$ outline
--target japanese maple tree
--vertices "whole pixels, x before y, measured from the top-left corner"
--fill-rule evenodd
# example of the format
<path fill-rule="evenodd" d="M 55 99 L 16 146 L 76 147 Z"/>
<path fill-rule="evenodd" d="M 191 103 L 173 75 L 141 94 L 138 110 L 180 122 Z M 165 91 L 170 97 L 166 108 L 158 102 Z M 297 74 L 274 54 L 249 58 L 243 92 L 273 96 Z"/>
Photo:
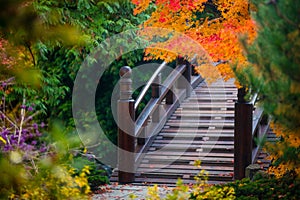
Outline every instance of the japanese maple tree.
<path fill-rule="evenodd" d="M 143 28 L 150 27 L 156 27 L 168 29 L 185 35 L 201 45 L 209 55 L 213 61 L 224 61 L 224 63 L 217 66 L 219 73 L 226 79 L 233 78 L 234 74 L 229 64 L 236 64 L 238 69 L 248 61 L 243 53 L 243 47 L 240 42 L 240 38 L 247 38 L 243 41 L 250 44 L 254 39 L 256 35 L 256 27 L 254 22 L 250 16 L 250 10 L 253 9 L 250 5 L 247 0 L 222 0 L 218 1 L 206 0 L 158 0 L 154 1 L 148 0 L 131 0 L 136 6 L 133 14 L 138 14 L 146 10 L 151 5 L 155 4 L 156 8 L 149 19 L 143 24 Z M 169 37 L 166 41 L 157 43 L 149 48 L 145 50 L 146 55 L 146 59 L 162 59 L 168 61 L 174 60 L 178 51 L 171 49 L 185 48 L 183 43 L 178 43 L 176 33 L 174 37 Z M 203 75 L 209 74 L 209 68 L 205 67 L 199 67 L 197 71 Z M 183 52 L 188 52 L 185 56 L 189 59 L 194 55 L 189 55 L 188 51 Z M 148 36 L 151 33 L 147 32 Z M 177 43 L 179 45 L 173 45 Z"/>

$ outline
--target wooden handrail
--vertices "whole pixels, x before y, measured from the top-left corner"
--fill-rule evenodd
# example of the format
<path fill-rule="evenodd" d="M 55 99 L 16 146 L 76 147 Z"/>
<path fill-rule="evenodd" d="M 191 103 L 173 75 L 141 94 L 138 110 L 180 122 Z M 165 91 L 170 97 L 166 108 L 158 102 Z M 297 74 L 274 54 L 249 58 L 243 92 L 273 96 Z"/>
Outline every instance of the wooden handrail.
<path fill-rule="evenodd" d="M 258 97 L 258 93 L 255 93 L 252 97 L 252 99 L 248 102 L 251 104 L 255 105 L 255 104 L 257 101 Z"/>
<path fill-rule="evenodd" d="M 234 179 L 241 179 L 245 177 L 245 171 L 246 167 L 254 162 L 256 158 L 259 151 L 259 146 L 255 144 L 254 138 L 263 137 L 267 131 L 269 124 L 264 119 L 263 109 L 259 108 L 255 108 L 255 104 L 259 98 L 257 93 L 253 95 L 250 101 L 245 101 L 245 96 L 246 92 L 244 88 L 240 88 L 238 91 L 238 99 L 235 105 L 235 112 L 234 145 Z"/>
<path fill-rule="evenodd" d="M 149 102 L 139 116 L 136 121 L 136 134 L 134 135 L 138 135 L 139 131 L 140 128 L 154 111 L 155 109 L 162 101 L 166 96 L 168 91 L 170 90 L 171 85 L 173 85 L 178 78 L 185 69 L 185 66 L 178 66 L 168 77 L 164 83 L 163 82 L 164 87 L 161 91 L 161 93 L 159 97 L 153 101 Z"/>
<path fill-rule="evenodd" d="M 134 107 L 134 109 L 137 109 L 138 106 L 144 97 L 147 91 L 153 83 L 156 78 L 159 74 L 163 70 L 167 63 L 165 62 L 163 62 L 157 69 L 153 74 L 151 78 L 149 80 L 146 85 L 141 92 L 136 101 Z"/>
<path fill-rule="evenodd" d="M 167 63 L 164 61 L 157 69 L 153 74 L 137 98 L 136 102 L 135 103 L 135 107 L 134 105 L 135 110 L 137 109 L 140 103 L 144 97 L 147 91 L 150 87 L 155 81 L 156 79 L 165 67 Z M 190 62 L 191 64 L 196 63 L 197 59 L 197 55 L 194 55 Z M 185 62 L 185 60 L 182 61 L 177 63 L 178 64 L 184 64 L 180 62 Z M 186 76 L 184 77 L 188 79 L 191 76 Z M 188 62 L 184 63 L 187 64 L 187 63 Z M 186 71 L 188 71 L 187 69 Z"/>
<path fill-rule="evenodd" d="M 135 102 L 132 98 L 131 83 L 131 69 L 128 67 L 122 67 L 120 71 L 121 80 L 120 91 L 120 99 L 118 102 L 118 142 L 119 148 L 131 152 L 135 152 L 136 156 L 132 157 L 133 154 L 124 158 L 123 151 L 120 151 L 118 161 L 119 167 L 119 183 L 129 183 L 134 181 L 134 173 L 132 173 L 141 159 L 143 154 L 149 146 L 155 134 L 158 133 L 163 126 L 165 121 L 179 105 L 179 100 L 183 99 L 190 95 L 191 86 L 196 86 L 203 78 L 199 75 L 192 80 L 191 64 L 182 58 L 177 60 L 177 67 L 170 73 L 161 85 L 159 75 L 167 63 L 164 63 L 156 70 Z M 152 97 L 138 117 L 139 118 L 135 119 L 135 112 L 150 86 L 152 86 Z M 188 81 L 184 82 L 178 80 L 182 76 Z M 176 82 L 180 84 L 178 89 L 173 88 Z M 127 172 L 120 170 L 122 166 L 126 166 Z M 163 113 L 161 107 L 165 108 Z M 176 92 L 176 97 L 175 99 L 174 92 Z M 193 57 L 193 63 L 195 60 Z"/>

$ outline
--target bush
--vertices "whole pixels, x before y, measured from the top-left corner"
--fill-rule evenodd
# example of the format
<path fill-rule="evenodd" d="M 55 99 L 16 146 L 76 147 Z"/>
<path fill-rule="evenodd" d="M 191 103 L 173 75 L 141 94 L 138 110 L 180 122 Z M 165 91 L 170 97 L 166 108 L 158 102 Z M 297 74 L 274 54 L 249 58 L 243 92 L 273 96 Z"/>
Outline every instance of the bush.
<path fill-rule="evenodd" d="M 207 173 L 202 169 L 195 178 L 197 184 L 191 185 L 184 185 L 181 179 L 179 179 L 175 188 L 166 196 L 165 200 L 191 199 L 196 200 L 203 200 L 222 199 L 231 200 L 235 199 L 242 200 L 275 199 L 296 200 L 300 195 L 300 181 L 296 173 L 292 172 L 287 173 L 280 178 L 264 173 L 258 173 L 255 175 L 253 180 L 246 178 L 242 180 L 238 180 L 231 183 L 215 185 L 209 185 L 207 182 Z M 150 200 L 154 200 L 161 199 L 157 186 L 152 187 L 149 187 L 148 192 L 146 199 Z"/>
<path fill-rule="evenodd" d="M 84 166 L 78 170 L 71 166 L 73 160 L 68 148 L 71 148 L 77 144 L 68 141 L 62 134 L 58 126 L 46 136 L 41 130 L 46 125 L 43 123 L 38 123 L 35 117 L 39 112 L 35 112 L 33 107 L 26 104 L 26 100 L 24 97 L 21 105 L 16 104 L 11 107 L 6 106 L 6 96 L 2 94 L 2 102 L 0 102 L 0 114 L 1 119 L 0 124 L 0 170 L 2 175 L 0 181 L 0 199 L 89 199 L 90 187 L 88 183 L 89 166 Z"/>
<path fill-rule="evenodd" d="M 76 173 L 74 168 L 70 167 L 71 166 L 57 163 L 60 159 L 58 154 L 45 157 L 35 162 L 35 170 L 31 170 L 26 167 L 26 163 L 22 162 L 16 163 L 16 161 L 21 160 L 22 156 L 19 152 L 12 152 L 7 156 L 1 156 L 0 161 L 0 168 L 2 175 L 0 182 L 0 198 L 3 199 L 72 199 L 89 199 L 90 187 L 88 183 L 87 175 L 89 174 L 89 167 L 87 166 L 82 169 L 79 173 Z"/>
<path fill-rule="evenodd" d="M 286 173 L 283 177 L 279 178 L 269 175 L 265 177 L 259 174 L 254 177 L 255 180 L 251 181 L 249 179 L 245 179 L 224 185 L 224 187 L 230 186 L 234 188 L 237 199 L 288 199 L 286 200 L 298 199 L 300 195 L 300 181 L 295 174 L 291 173 Z"/>
<path fill-rule="evenodd" d="M 89 186 L 90 186 L 92 191 L 96 191 L 98 189 L 99 185 L 108 184 L 109 182 L 109 178 L 108 178 L 111 174 L 112 172 L 110 167 L 105 165 L 98 160 L 94 155 L 82 152 L 77 151 L 75 152 L 74 153 L 74 159 L 72 165 L 75 168 L 77 172 L 78 173 L 83 170 L 88 165 L 90 173 L 87 175 Z"/>

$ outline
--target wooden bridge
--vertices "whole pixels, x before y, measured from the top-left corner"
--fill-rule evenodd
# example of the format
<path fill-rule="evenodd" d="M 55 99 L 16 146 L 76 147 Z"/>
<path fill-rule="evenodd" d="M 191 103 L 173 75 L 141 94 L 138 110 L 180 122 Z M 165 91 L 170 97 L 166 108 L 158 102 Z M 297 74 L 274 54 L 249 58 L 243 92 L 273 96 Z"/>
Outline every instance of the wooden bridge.
<path fill-rule="evenodd" d="M 180 177 L 184 183 L 195 183 L 194 177 L 203 169 L 208 172 L 209 184 L 228 182 L 245 177 L 245 168 L 249 165 L 256 162 L 259 157 L 260 150 L 254 141 L 254 137 L 263 137 L 268 130 L 269 125 L 268 119 L 263 115 L 263 111 L 254 105 L 258 97 L 255 93 L 249 101 L 244 100 L 245 90 L 236 88 L 232 79 L 226 82 L 221 80 L 209 85 L 199 76 L 192 73 L 192 64 L 180 58 L 177 62 L 177 66 L 162 83 L 161 72 L 167 63 L 163 63 L 153 75 L 136 101 L 132 99 L 131 82 L 131 68 L 123 67 L 120 71 L 120 99 L 118 103 L 119 147 L 126 151 L 120 151 L 118 167 L 111 178 L 112 182 L 143 184 L 144 183 L 173 185 Z M 145 94 L 150 90 L 152 97 L 141 113 L 137 116 L 136 111 Z M 201 160 L 201 168 L 195 167 L 194 162 Z"/>

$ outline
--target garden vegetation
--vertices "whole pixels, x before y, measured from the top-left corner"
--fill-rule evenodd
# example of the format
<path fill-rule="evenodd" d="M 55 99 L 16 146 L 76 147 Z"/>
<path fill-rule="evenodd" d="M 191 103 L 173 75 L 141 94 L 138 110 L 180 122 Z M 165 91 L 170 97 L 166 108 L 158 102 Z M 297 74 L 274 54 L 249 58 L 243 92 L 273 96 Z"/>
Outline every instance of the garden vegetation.
<path fill-rule="evenodd" d="M 228 184 L 211 186 L 206 183 L 205 172 L 201 171 L 194 186 L 188 187 L 179 180 L 176 188 L 168 195 L 166 199 L 296 199 L 300 196 L 299 187 L 300 167 L 299 163 L 300 135 L 300 28 L 300 2 L 288 0 L 283 1 L 235 0 L 124 0 L 107 1 L 103 0 L 0 0 L 0 119 L 0 199 L 88 199 L 97 185 L 108 183 L 109 169 L 101 164 L 101 159 L 109 155 L 110 150 L 85 149 L 77 135 L 72 114 L 72 93 L 75 77 L 84 59 L 96 48 L 106 49 L 104 39 L 130 29 L 153 27 L 163 28 L 184 34 L 196 41 L 207 51 L 213 61 L 223 62 L 216 68 L 224 79 L 236 78 L 237 87 L 246 87 L 249 92 L 260 92 L 260 104 L 272 119 L 272 128 L 279 139 L 275 144 L 266 144 L 265 148 L 270 154 L 269 158 L 272 162 L 267 174 L 259 174 L 252 180 L 246 179 Z M 118 79 L 119 68 L 125 65 L 133 66 L 152 60 L 163 60 L 170 62 L 176 59 L 178 50 L 184 48 L 185 55 L 179 55 L 191 60 L 193 51 L 168 34 L 162 36 L 162 41 L 151 45 L 146 49 L 122 54 L 122 49 L 111 52 L 107 49 L 107 54 L 113 54 L 116 59 L 105 72 L 100 81 L 96 96 L 96 109 L 98 120 L 106 135 L 114 144 L 117 140 L 117 129 L 111 113 L 110 101 L 113 88 Z M 214 78 L 211 66 L 198 66 L 196 71 L 207 78 Z M 156 186 L 149 188 L 148 199 L 159 199 Z M 115 41 L 122 46 L 131 44 L 126 41 Z M 151 38 L 154 33 L 147 32 L 147 37 Z M 95 158 L 88 153 L 98 153 Z M 161 49 L 172 49 L 167 51 Z"/>

